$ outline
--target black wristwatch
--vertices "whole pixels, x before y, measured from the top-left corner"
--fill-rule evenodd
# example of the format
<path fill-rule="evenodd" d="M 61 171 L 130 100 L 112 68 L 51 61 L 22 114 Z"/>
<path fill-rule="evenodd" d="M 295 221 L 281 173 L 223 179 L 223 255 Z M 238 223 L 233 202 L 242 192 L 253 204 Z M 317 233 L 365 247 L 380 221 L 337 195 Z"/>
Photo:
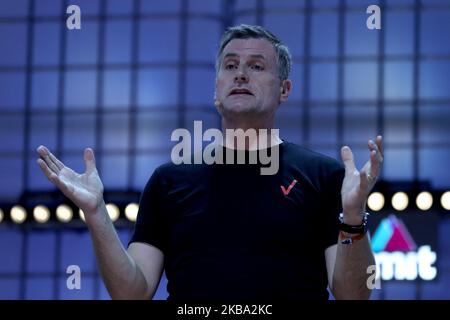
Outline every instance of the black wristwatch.
<path fill-rule="evenodd" d="M 354 226 L 352 225 L 345 224 L 344 221 L 343 217 L 343 213 L 340 213 L 339 217 L 340 225 L 339 229 L 344 232 L 352 234 L 365 234 L 367 231 L 367 216 L 370 214 L 366 212 L 363 215 L 363 220 L 361 225 Z"/>

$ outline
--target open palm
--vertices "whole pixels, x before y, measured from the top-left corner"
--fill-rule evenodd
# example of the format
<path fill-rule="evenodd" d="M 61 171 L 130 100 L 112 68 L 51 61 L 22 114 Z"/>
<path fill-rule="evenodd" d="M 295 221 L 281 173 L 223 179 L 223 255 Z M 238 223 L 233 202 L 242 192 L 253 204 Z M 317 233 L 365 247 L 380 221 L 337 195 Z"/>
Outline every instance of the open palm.
<path fill-rule="evenodd" d="M 357 224 L 361 214 L 365 209 L 367 197 L 374 186 L 381 169 L 383 159 L 382 152 L 382 137 L 378 136 L 375 142 L 369 139 L 368 146 L 370 153 L 370 158 L 365 164 L 361 170 L 357 170 L 355 165 L 352 151 L 348 146 L 344 146 L 341 151 L 341 156 L 345 166 L 345 175 L 341 191 L 343 211 L 344 211 L 344 217 L 346 214 L 349 222 L 353 221 Z"/>
<path fill-rule="evenodd" d="M 40 167 L 49 180 L 59 188 L 63 193 L 67 197 L 84 212 L 94 212 L 99 206 L 103 199 L 103 185 L 97 171 L 95 164 L 94 152 L 89 148 L 85 149 L 84 154 L 84 159 L 86 166 L 86 171 L 80 174 L 67 167 L 59 160 L 44 146 L 40 146 L 36 149 L 40 157 L 37 161 Z"/>

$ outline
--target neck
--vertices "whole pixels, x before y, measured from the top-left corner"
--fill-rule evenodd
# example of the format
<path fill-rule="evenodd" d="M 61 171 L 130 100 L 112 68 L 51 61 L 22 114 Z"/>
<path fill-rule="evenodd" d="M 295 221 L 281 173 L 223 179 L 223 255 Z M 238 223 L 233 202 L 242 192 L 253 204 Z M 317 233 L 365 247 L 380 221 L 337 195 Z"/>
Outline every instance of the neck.
<path fill-rule="evenodd" d="M 273 129 L 273 117 L 266 119 L 233 119 L 222 117 L 222 131 L 224 135 L 224 140 L 223 144 L 228 148 L 242 150 L 242 149 L 249 150 L 256 150 L 268 148 L 282 143 L 281 139 L 279 137 L 277 129 Z"/>

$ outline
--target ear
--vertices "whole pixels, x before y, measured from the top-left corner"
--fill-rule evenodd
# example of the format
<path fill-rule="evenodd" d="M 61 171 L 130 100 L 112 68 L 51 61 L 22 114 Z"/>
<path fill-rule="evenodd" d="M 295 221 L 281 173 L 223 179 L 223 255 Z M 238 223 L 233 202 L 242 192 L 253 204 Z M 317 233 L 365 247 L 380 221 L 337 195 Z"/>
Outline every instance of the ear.
<path fill-rule="evenodd" d="M 218 88 L 215 88 L 214 95 L 214 104 L 216 108 L 219 108 L 221 106 L 221 102 L 220 101 L 217 97 L 217 91 L 216 89 Z M 216 83 L 217 85 L 217 80 Z"/>
<path fill-rule="evenodd" d="M 292 81 L 288 79 L 287 80 L 283 80 L 280 89 L 280 103 L 287 101 L 287 100 L 292 88 Z"/>

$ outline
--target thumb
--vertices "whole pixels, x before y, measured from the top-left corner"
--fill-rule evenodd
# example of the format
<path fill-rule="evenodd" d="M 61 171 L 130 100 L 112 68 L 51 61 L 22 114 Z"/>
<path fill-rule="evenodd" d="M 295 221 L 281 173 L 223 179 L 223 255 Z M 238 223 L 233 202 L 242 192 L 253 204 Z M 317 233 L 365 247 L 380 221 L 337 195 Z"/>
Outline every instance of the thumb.
<path fill-rule="evenodd" d="M 348 146 L 345 146 L 341 148 L 341 157 L 345 167 L 346 173 L 353 173 L 356 169 L 354 162 L 354 159 L 353 154 L 351 150 Z"/>
<path fill-rule="evenodd" d="M 86 173 L 90 173 L 94 171 L 96 169 L 94 153 L 92 149 L 90 148 L 86 148 L 84 151 L 84 159 L 86 167 Z"/>

